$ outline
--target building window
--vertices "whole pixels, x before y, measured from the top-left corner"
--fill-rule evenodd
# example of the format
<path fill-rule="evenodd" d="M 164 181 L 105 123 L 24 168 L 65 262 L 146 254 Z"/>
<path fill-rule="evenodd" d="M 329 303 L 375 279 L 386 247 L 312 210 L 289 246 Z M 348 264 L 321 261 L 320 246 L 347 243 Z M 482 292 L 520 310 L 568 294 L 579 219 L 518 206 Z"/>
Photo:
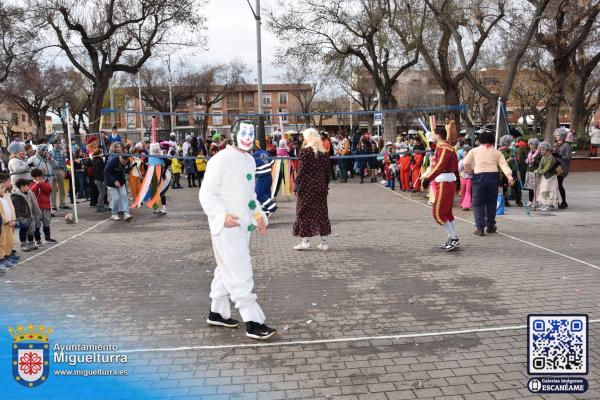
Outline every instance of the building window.
<path fill-rule="evenodd" d="M 243 96 L 243 103 L 244 107 L 254 107 L 254 94 L 252 93 L 245 93 Z"/>
<path fill-rule="evenodd" d="M 185 126 L 189 125 L 189 120 L 188 115 L 184 115 L 178 114 L 176 116 L 176 126 Z"/>
<path fill-rule="evenodd" d="M 218 109 L 222 108 L 222 99 L 218 100 L 218 101 L 213 103 L 212 107 L 215 108 L 220 108 Z"/>
<path fill-rule="evenodd" d="M 126 98 L 126 109 L 129 110 L 135 110 L 135 99 L 133 98 Z"/>
<path fill-rule="evenodd" d="M 212 118 L 213 125 L 222 125 L 223 123 L 223 118 L 222 116 L 214 115 L 213 114 Z M 219 112 L 215 112 L 214 114 L 222 114 Z"/>
<path fill-rule="evenodd" d="M 26 120 L 26 115 L 25 114 L 21 114 L 21 118 L 24 123 Z"/>
<path fill-rule="evenodd" d="M 270 115 L 265 115 L 264 118 L 264 123 L 265 125 L 269 125 L 272 124 L 272 116 Z M 263 113 L 267 113 L 271 114 L 271 110 L 263 110 Z"/>
<path fill-rule="evenodd" d="M 136 115 L 134 114 L 127 114 L 127 127 L 128 129 L 132 129 L 136 127 Z"/>
<path fill-rule="evenodd" d="M 263 93 L 263 107 L 270 107 L 271 105 L 271 94 L 269 93 Z"/>
<path fill-rule="evenodd" d="M 16 113 L 12 113 L 12 124 L 14 125 L 18 125 L 19 123 L 18 114 Z"/>
<path fill-rule="evenodd" d="M 279 93 L 279 105 L 287 105 L 288 103 L 288 94 L 286 93 Z"/>
<path fill-rule="evenodd" d="M 281 116 L 280 116 L 282 124 L 283 123 L 288 123 L 288 115 L 283 115 Z M 288 112 L 288 110 L 286 109 L 279 109 L 279 113 L 282 114 L 287 114 Z"/>
<path fill-rule="evenodd" d="M 196 107 L 203 105 L 203 100 L 202 96 L 195 96 L 194 99 L 194 103 Z"/>
<path fill-rule="evenodd" d="M 235 94 L 229 94 L 227 97 L 227 105 L 229 109 L 235 109 L 239 108 L 239 97 L 237 93 Z"/>

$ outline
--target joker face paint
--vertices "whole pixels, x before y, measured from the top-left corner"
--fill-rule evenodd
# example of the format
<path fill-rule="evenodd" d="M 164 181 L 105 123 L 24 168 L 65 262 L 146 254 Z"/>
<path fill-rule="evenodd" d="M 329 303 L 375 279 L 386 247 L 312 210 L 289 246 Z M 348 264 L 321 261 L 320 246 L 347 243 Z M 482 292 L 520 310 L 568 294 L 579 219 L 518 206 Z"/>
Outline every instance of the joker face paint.
<path fill-rule="evenodd" d="M 236 146 L 241 150 L 246 151 L 250 151 L 253 147 L 255 138 L 254 125 L 249 121 L 239 121 L 234 132 L 234 136 Z"/>

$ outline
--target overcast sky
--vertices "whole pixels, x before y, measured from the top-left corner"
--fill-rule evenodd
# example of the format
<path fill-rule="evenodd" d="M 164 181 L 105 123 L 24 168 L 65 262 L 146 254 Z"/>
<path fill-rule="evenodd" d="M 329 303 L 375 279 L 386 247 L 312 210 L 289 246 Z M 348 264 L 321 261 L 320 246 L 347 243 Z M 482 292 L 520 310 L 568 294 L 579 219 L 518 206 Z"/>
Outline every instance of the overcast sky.
<path fill-rule="evenodd" d="M 195 59 L 200 63 L 218 63 L 227 62 L 236 57 L 240 58 L 251 68 L 251 72 L 247 77 L 249 82 L 253 82 L 256 78 L 256 27 L 254 18 L 246 0 L 210 0 L 206 10 L 207 22 L 208 50 L 199 54 Z M 279 41 L 265 28 L 264 9 L 275 3 L 275 0 L 262 0 L 261 5 L 263 21 L 262 28 L 262 49 L 263 71 L 263 82 L 270 83 L 277 81 L 278 72 L 274 66 L 274 54 Z M 249 0 L 254 8 L 256 0 Z"/>

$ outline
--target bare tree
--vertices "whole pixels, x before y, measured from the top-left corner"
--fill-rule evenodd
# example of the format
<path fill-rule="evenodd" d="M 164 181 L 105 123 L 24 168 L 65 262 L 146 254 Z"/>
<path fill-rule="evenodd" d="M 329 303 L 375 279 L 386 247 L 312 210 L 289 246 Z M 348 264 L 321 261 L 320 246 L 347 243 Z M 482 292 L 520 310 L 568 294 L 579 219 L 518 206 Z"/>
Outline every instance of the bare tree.
<path fill-rule="evenodd" d="M 285 71 L 279 77 L 283 83 L 288 84 L 295 89 L 290 92 L 296 99 L 300 109 L 292 110 L 296 113 L 307 114 L 313 112 L 313 104 L 317 97 L 324 89 L 327 78 L 327 74 L 323 70 L 322 65 L 315 63 L 311 64 L 307 63 L 286 63 Z M 306 115 L 301 119 L 305 122 L 299 130 L 297 126 L 297 131 L 299 131 L 304 127 L 314 126 L 316 121 L 313 117 Z M 311 90 L 303 90 L 307 85 L 311 86 Z M 293 117 L 298 122 L 301 118 Z"/>
<path fill-rule="evenodd" d="M 153 67 L 142 67 L 139 74 L 142 100 L 155 110 L 164 113 L 170 112 L 171 98 L 169 92 L 169 84 L 171 85 L 172 101 L 173 109 L 193 98 L 206 87 L 206 76 L 190 69 L 189 67 L 182 65 L 179 71 L 171 76 L 167 68 L 163 66 Z M 128 75 L 124 81 L 128 86 L 126 92 L 133 97 L 138 97 L 138 88 L 137 75 Z M 163 114 L 163 120 L 164 126 L 170 131 L 172 131 L 171 120 L 171 115 Z"/>
<path fill-rule="evenodd" d="M 89 123 L 89 115 L 87 107 L 89 103 L 89 99 L 93 89 L 90 81 L 86 78 L 78 71 L 74 69 L 68 69 L 63 83 L 65 89 L 63 95 L 53 102 L 49 111 L 59 117 L 63 128 L 63 132 L 67 132 L 67 122 L 64 118 L 64 112 L 65 106 L 68 102 L 70 115 L 72 118 L 72 126 L 74 135 L 79 135 L 82 127 L 86 134 L 90 134 Z"/>
<path fill-rule="evenodd" d="M 228 64 L 204 65 L 199 71 L 196 86 L 197 90 L 194 100 L 198 106 L 203 106 L 205 114 L 210 113 L 212 107 L 223 100 L 227 94 L 231 92 L 239 85 L 245 83 L 243 76 L 247 70 L 247 66 L 240 60 L 234 60 Z M 208 130 L 208 117 L 204 116 L 201 121 L 201 132 L 206 137 Z"/>
<path fill-rule="evenodd" d="M 30 25 L 25 13 L 25 9 L 19 6 L 2 1 L 0 4 L 0 83 L 6 80 L 17 62 L 22 62 L 29 61 L 38 50 L 33 44 L 38 31 L 35 27 Z"/>
<path fill-rule="evenodd" d="M 544 119 L 547 109 L 546 105 L 551 91 L 548 83 L 543 75 L 541 75 L 537 69 L 525 69 L 520 72 L 515 79 L 515 83 L 511 92 L 512 102 L 518 105 L 520 111 L 523 126 L 527 127 L 529 116 L 533 116 L 532 127 L 533 133 L 537 135 L 540 127 L 544 125 Z"/>
<path fill-rule="evenodd" d="M 573 67 L 572 60 L 578 49 L 585 41 L 593 27 L 600 12 L 600 1 L 592 2 L 578 2 L 562 0 L 553 1 L 549 9 L 550 17 L 540 25 L 540 29 L 535 33 L 535 39 L 550 55 L 552 59 L 552 72 L 553 76 L 552 95 L 549 99 L 546 125 L 545 130 L 545 140 L 553 141 L 553 132 L 558 127 L 560 107 L 564 100 L 564 93 L 568 78 Z M 580 64 L 580 68 L 585 67 Z"/>
<path fill-rule="evenodd" d="M 74 67 L 92 82 L 92 91 L 88 106 L 92 131 L 97 131 L 103 98 L 111 79 L 116 72 L 136 73 L 155 51 L 178 45 L 190 46 L 204 43 L 200 34 L 204 20 L 199 11 L 205 2 L 201 0 L 139 0 L 134 2 L 122 0 L 87 1 L 83 0 L 28 0 L 29 8 L 37 20 L 44 24 L 53 34 L 53 42 L 62 50 Z"/>
<path fill-rule="evenodd" d="M 460 104 L 460 95 L 459 84 L 465 77 L 465 73 L 457 70 L 454 64 L 455 57 L 451 51 L 453 30 L 447 25 L 451 22 L 455 30 L 472 39 L 468 44 L 471 53 L 466 64 L 466 68 L 469 72 L 475 65 L 486 41 L 494 29 L 504 17 L 504 2 L 499 2 L 475 0 L 460 1 L 446 0 L 430 0 L 438 13 L 438 18 L 433 18 L 433 13 L 422 1 L 412 0 L 394 0 L 395 4 L 403 3 L 403 7 L 416 13 L 420 12 L 425 7 L 426 18 L 435 22 L 435 24 L 428 24 L 416 25 L 420 20 L 409 20 L 404 26 L 391 26 L 399 36 L 405 36 L 405 41 L 415 43 L 434 80 L 444 91 L 445 102 L 446 106 L 455 106 Z M 460 111 L 450 111 L 457 123 L 460 119 Z"/>
<path fill-rule="evenodd" d="M 451 31 L 454 41 L 462 73 L 469 84 L 483 96 L 492 102 L 496 102 L 499 96 L 503 99 L 507 99 L 510 93 L 520 65 L 521 61 L 538 29 L 539 24 L 543 14 L 551 0 L 528 0 L 534 9 L 521 9 L 511 25 L 511 35 L 517 34 L 517 39 L 511 44 L 509 52 L 507 54 L 507 71 L 503 84 L 496 93 L 491 91 L 475 78 L 471 70 L 472 66 L 467 59 L 462 36 L 460 32 L 459 25 L 445 14 L 441 10 L 432 0 L 424 0 L 427 5 L 434 15 L 438 23 L 444 26 Z M 526 29 L 520 33 L 517 28 L 523 25 L 523 21 L 526 21 Z M 517 7 L 514 3 L 512 7 Z"/>
<path fill-rule="evenodd" d="M 269 13 L 269 26 L 276 35 L 286 41 L 285 55 L 292 57 L 300 54 L 306 60 L 321 58 L 329 65 L 352 58 L 357 58 L 376 85 L 383 110 L 396 109 L 397 103 L 393 95 L 393 87 L 402 73 L 417 64 L 419 53 L 414 43 L 406 42 L 402 36 L 398 36 L 389 26 L 402 27 L 402 19 L 425 18 L 421 13 L 409 14 L 407 10 L 399 9 L 387 0 L 308 0 L 301 2 L 286 0 L 280 0 L 279 7 L 284 12 L 277 14 L 273 9 Z M 395 137 L 396 122 L 394 113 L 384 117 L 384 134 L 389 141 Z"/>
<path fill-rule="evenodd" d="M 597 107 L 597 103 L 595 98 L 600 88 L 599 69 L 597 68 L 600 61 L 600 49 L 597 44 L 600 39 L 600 33 L 597 29 L 577 50 L 571 57 L 571 61 L 572 71 L 567 81 L 565 93 L 565 99 L 569 106 L 571 111 L 571 128 L 574 132 L 579 133 L 585 132 L 591 116 Z"/>
<path fill-rule="evenodd" d="M 44 68 L 36 63 L 30 63 L 26 68 L 20 69 L 11 74 L 2 86 L 2 94 L 10 99 L 26 112 L 29 117 L 34 122 L 36 129 L 36 135 L 38 139 L 45 138 L 45 121 L 46 115 L 51 106 L 58 100 L 64 97 L 67 92 L 67 88 L 64 83 L 66 79 L 68 71 L 66 69 L 55 67 Z"/>

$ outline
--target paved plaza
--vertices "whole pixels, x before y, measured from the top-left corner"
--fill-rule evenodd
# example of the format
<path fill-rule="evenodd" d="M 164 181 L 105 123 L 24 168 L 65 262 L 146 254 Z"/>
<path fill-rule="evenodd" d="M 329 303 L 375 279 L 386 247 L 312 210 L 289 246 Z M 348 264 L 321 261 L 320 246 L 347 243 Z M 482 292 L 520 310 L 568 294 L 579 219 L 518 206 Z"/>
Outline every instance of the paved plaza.
<path fill-rule="evenodd" d="M 447 254 L 436 246 L 446 239 L 443 230 L 434 223 L 423 196 L 390 191 L 377 184 L 330 184 L 329 209 L 333 232 L 329 252 L 291 250 L 298 240 L 291 235 L 295 201 L 279 197 L 279 207 L 266 236 L 253 238 L 251 249 L 255 270 L 256 291 L 269 323 L 278 329 L 279 335 L 266 345 L 246 339 L 243 329 L 227 330 L 208 327 L 205 321 L 210 303 L 208 296 L 214 263 L 206 217 L 201 210 L 196 189 L 170 190 L 168 215 L 156 216 L 146 209 L 135 210 L 132 223 L 108 221 L 85 203 L 80 203 L 80 224 L 68 225 L 60 218 L 53 219 L 53 233 L 62 244 L 25 255 L 21 264 L 0 276 L 0 301 L 3 322 L 53 324 L 58 339 L 68 343 L 113 343 L 130 356 L 129 375 L 117 385 L 99 385 L 85 398 L 126 399 L 137 397 L 131 385 L 149 390 L 156 399 L 174 397 L 185 399 L 465 399 L 600 399 L 600 296 L 600 211 L 600 173 L 572 173 L 566 180 L 569 210 L 528 215 L 520 208 L 508 208 L 507 215 L 499 218 L 499 234 L 474 237 L 473 214 L 455 209 L 461 249 Z M 587 313 L 591 321 L 589 349 L 589 390 L 583 395 L 533 395 L 527 390 L 526 341 L 527 315 L 533 313 Z M 18 399 L 23 388 L 4 384 L 0 398 Z M 67 398 L 72 385 L 65 385 L 64 393 L 54 398 Z"/>

